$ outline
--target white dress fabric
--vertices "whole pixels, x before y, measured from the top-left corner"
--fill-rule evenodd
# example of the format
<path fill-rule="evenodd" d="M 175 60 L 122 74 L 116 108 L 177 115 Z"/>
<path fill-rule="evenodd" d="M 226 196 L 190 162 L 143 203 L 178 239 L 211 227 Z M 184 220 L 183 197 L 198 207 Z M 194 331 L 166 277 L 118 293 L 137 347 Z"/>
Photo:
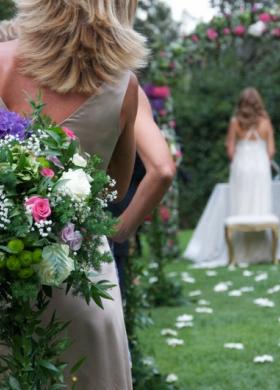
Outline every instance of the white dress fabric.
<path fill-rule="evenodd" d="M 227 249 L 224 234 L 224 224 L 227 217 L 234 215 L 257 215 L 274 214 L 279 216 L 280 212 L 277 208 L 277 199 L 280 189 L 280 183 L 274 183 L 272 197 L 272 183 L 270 163 L 267 151 L 266 141 L 261 138 L 256 130 L 251 129 L 247 134 L 246 138 L 237 142 L 235 155 L 231 165 L 230 184 L 218 184 L 215 188 L 204 211 L 191 240 L 183 255 L 187 259 L 191 260 L 199 267 L 212 267 L 226 265 L 228 261 Z M 234 240 L 235 255 L 238 262 L 250 262 L 271 261 L 271 238 L 269 232 L 259 233 L 239 233 L 235 235 Z"/>

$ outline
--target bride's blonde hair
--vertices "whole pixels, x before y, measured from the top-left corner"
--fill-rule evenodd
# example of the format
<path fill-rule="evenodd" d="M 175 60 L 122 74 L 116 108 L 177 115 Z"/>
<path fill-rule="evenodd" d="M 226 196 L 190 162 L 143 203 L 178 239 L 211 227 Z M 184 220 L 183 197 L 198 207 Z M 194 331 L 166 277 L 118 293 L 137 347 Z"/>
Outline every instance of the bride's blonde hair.
<path fill-rule="evenodd" d="M 257 127 L 259 124 L 261 118 L 267 118 L 268 116 L 261 96 L 258 91 L 254 88 L 249 87 L 245 89 L 241 94 L 238 102 L 236 110 L 235 115 L 242 130 L 247 130 L 253 127 Z"/>
<path fill-rule="evenodd" d="M 139 34 L 133 30 L 132 25 L 137 6 L 137 0 L 18 0 L 18 13 L 17 22 L 20 42 L 19 49 L 20 70 L 24 75 L 32 77 L 37 80 L 40 84 L 60 93 L 76 92 L 89 95 L 94 94 L 103 82 L 115 82 L 123 71 L 139 69 L 145 65 L 145 60 L 148 52 L 145 46 L 145 39 Z"/>

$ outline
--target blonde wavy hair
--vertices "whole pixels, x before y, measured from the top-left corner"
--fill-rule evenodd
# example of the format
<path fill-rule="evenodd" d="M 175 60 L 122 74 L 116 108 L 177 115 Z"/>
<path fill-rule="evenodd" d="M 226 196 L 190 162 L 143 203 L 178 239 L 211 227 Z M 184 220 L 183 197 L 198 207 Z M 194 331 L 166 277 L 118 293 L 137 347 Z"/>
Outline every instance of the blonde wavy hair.
<path fill-rule="evenodd" d="M 261 118 L 269 118 L 263 102 L 261 96 L 258 91 L 254 88 L 249 87 L 245 89 L 241 94 L 236 109 L 235 116 L 242 130 L 247 130 L 253 127 L 258 127 Z"/>
<path fill-rule="evenodd" d="M 3 42 L 11 40 L 17 38 L 18 34 L 17 28 L 17 24 L 16 20 L 12 20 L 10 21 L 4 21 L 0 22 L 0 42 Z"/>
<path fill-rule="evenodd" d="M 137 0 L 18 0 L 18 10 L 17 23 L 20 43 L 18 55 L 21 73 L 35 79 L 42 85 L 62 94 L 73 92 L 88 95 L 95 94 L 103 82 L 115 82 L 122 72 L 129 70 L 134 71 L 144 66 L 147 54 L 144 37 L 134 31 L 132 26 L 137 6 Z"/>

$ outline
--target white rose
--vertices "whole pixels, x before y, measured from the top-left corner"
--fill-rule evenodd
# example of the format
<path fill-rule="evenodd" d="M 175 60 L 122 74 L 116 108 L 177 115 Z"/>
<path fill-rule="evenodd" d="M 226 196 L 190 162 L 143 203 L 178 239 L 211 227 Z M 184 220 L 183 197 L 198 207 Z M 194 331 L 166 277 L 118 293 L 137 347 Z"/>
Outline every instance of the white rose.
<path fill-rule="evenodd" d="M 264 22 L 260 21 L 257 22 L 253 24 L 249 27 L 248 32 L 249 34 L 255 37 L 260 37 L 265 32 L 266 28 L 266 24 Z"/>
<path fill-rule="evenodd" d="M 85 167 L 87 166 L 87 162 L 80 154 L 76 153 L 73 157 L 73 164 L 79 167 Z"/>
<path fill-rule="evenodd" d="M 91 191 L 91 187 L 90 183 L 94 180 L 90 176 L 85 173 L 82 169 L 72 170 L 68 170 L 70 171 L 64 172 L 59 182 L 61 182 L 57 189 L 61 193 L 65 193 L 71 196 L 77 197 L 83 199 L 90 195 Z"/>

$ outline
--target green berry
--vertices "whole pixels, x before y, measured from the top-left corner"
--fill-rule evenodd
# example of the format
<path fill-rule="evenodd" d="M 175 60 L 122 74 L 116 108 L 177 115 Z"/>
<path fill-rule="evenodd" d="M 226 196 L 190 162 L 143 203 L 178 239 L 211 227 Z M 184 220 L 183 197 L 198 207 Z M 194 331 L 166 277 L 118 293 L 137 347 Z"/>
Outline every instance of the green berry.
<path fill-rule="evenodd" d="M 39 248 L 38 248 L 34 250 L 32 254 L 32 260 L 34 264 L 40 263 L 42 259 L 42 250 Z"/>
<path fill-rule="evenodd" d="M 19 256 L 21 263 L 24 267 L 27 267 L 31 265 L 33 261 L 33 253 L 30 251 L 25 250 L 21 252 Z"/>
<path fill-rule="evenodd" d="M 37 160 L 39 163 L 41 167 L 45 168 L 49 168 L 50 166 L 50 164 L 48 160 L 43 157 L 38 157 Z"/>
<path fill-rule="evenodd" d="M 15 240 L 10 240 L 8 243 L 8 247 L 12 252 L 16 253 L 20 253 L 24 248 L 24 244 L 22 240 L 18 239 L 13 239 Z"/>
<path fill-rule="evenodd" d="M 9 270 L 12 271 L 16 271 L 20 270 L 21 266 L 20 260 L 15 256 L 13 255 L 8 257 L 6 265 Z"/>
<path fill-rule="evenodd" d="M 34 270 L 32 268 L 29 267 L 21 269 L 18 273 L 19 278 L 23 279 L 27 279 L 31 277 L 34 274 Z"/>

